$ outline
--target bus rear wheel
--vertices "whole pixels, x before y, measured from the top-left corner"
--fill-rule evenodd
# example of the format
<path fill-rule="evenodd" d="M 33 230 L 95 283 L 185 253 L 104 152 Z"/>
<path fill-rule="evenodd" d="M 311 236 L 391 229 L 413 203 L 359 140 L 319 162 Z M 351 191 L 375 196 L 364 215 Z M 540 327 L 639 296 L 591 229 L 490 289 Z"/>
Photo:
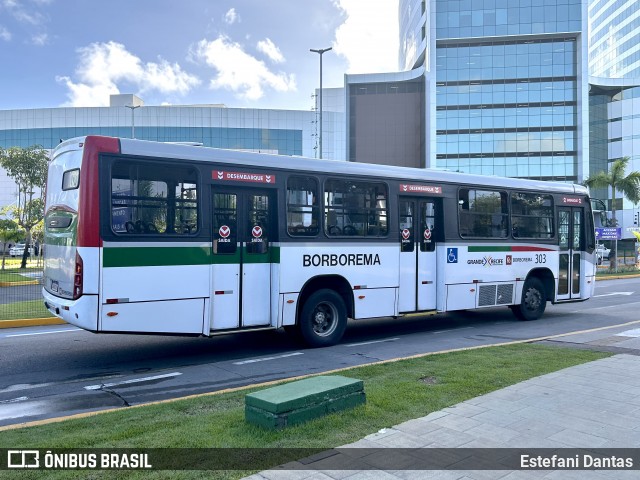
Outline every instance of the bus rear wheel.
<path fill-rule="evenodd" d="M 531 277 L 525 281 L 522 293 L 521 304 L 511 307 L 513 312 L 518 319 L 526 321 L 536 320 L 542 316 L 546 307 L 546 295 L 543 283 L 537 277 Z"/>
<path fill-rule="evenodd" d="M 313 293 L 304 303 L 299 321 L 300 332 L 303 338 L 308 345 L 314 347 L 321 347 L 333 345 L 339 341 L 343 335 L 347 324 L 347 313 L 345 304 L 341 296 L 333 290 L 327 289 L 322 289 Z"/>

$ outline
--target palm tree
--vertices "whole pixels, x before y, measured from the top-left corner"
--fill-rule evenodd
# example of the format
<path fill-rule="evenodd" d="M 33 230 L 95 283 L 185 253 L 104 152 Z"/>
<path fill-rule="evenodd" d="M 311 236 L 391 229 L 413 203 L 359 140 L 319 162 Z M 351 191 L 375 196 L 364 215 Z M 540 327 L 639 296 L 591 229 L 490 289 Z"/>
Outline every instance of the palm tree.
<path fill-rule="evenodd" d="M 609 172 L 601 171 L 591 176 L 584 181 L 584 185 L 590 188 L 611 188 L 612 195 L 611 202 L 611 210 L 612 214 L 611 223 L 614 228 L 618 226 L 616 215 L 616 192 L 619 191 L 632 202 L 636 205 L 640 200 L 640 172 L 634 171 L 625 176 L 625 172 L 629 162 L 630 158 L 626 156 L 612 162 Z M 615 243 L 610 253 L 611 263 L 609 268 L 614 269 L 617 267 L 617 253 Z"/>

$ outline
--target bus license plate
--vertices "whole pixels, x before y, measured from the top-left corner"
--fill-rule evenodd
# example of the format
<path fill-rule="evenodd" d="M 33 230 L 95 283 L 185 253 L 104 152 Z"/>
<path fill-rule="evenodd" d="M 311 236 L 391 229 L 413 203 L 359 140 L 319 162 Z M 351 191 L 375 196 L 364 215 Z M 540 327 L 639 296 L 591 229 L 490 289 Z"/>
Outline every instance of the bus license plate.
<path fill-rule="evenodd" d="M 53 281 L 52 279 L 51 284 L 51 291 L 57 293 L 59 288 L 59 286 L 58 281 Z"/>

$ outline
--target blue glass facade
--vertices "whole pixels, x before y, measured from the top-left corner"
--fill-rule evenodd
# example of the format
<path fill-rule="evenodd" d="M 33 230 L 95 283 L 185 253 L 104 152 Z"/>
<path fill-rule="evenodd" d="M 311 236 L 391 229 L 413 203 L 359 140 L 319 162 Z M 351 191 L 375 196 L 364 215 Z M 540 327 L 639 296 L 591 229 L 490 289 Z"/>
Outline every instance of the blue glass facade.
<path fill-rule="evenodd" d="M 230 149 L 257 150 L 274 151 L 284 155 L 302 155 L 302 131 L 291 129 L 228 128 L 216 127 L 167 127 L 157 126 L 151 127 L 135 126 L 135 135 L 137 139 L 167 142 L 174 142 L 181 141 L 202 143 L 206 146 Z M 14 129 L 0 130 L 0 147 L 8 148 L 12 146 L 26 147 L 36 144 L 48 148 L 54 148 L 61 140 L 86 135 L 99 135 L 123 137 L 131 137 L 131 127 L 54 127 L 48 128 Z"/>
<path fill-rule="evenodd" d="M 578 180 L 578 34 L 565 33 L 571 30 L 580 30 L 581 4 L 578 0 L 514 0 L 451 1 L 437 0 L 435 72 L 435 135 L 435 167 L 472 173 L 572 181 Z"/>
<path fill-rule="evenodd" d="M 590 174 L 608 170 L 610 163 L 622 157 L 627 157 L 631 160 L 627 173 L 631 171 L 640 171 L 640 87 L 613 87 L 593 86 L 590 98 Z M 636 220 L 630 216 L 636 207 L 627 200 L 623 200 L 618 193 L 617 210 L 625 209 L 626 225 L 631 225 Z M 607 202 L 611 210 L 609 191 L 602 190 L 592 192 L 593 196 Z"/>
<path fill-rule="evenodd" d="M 589 46 L 589 67 L 591 75 L 595 77 L 616 78 L 631 78 L 640 79 L 640 51 L 637 47 L 640 43 L 640 3 L 636 0 L 591 0 L 589 7 L 589 27 L 590 31 Z"/>
<path fill-rule="evenodd" d="M 581 31 L 581 0 L 436 0 L 436 38 L 462 38 L 513 35 L 542 34 L 577 31 Z"/>

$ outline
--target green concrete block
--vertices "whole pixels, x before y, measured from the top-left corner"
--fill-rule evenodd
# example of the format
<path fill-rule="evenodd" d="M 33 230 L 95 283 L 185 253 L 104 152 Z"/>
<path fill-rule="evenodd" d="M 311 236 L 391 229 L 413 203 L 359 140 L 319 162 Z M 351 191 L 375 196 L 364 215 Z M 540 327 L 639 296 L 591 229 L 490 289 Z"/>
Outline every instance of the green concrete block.
<path fill-rule="evenodd" d="M 366 400 L 363 381 L 340 376 L 319 376 L 271 388 L 250 394 L 245 397 L 245 417 L 248 422 L 272 429 L 277 429 L 292 425 L 299 424 L 318 417 L 364 404 Z"/>
<path fill-rule="evenodd" d="M 255 392 L 246 396 L 246 404 L 254 407 L 263 409 L 272 413 L 280 413 L 302 408 L 356 392 L 364 390 L 363 381 L 341 376 L 317 376 Z"/>

